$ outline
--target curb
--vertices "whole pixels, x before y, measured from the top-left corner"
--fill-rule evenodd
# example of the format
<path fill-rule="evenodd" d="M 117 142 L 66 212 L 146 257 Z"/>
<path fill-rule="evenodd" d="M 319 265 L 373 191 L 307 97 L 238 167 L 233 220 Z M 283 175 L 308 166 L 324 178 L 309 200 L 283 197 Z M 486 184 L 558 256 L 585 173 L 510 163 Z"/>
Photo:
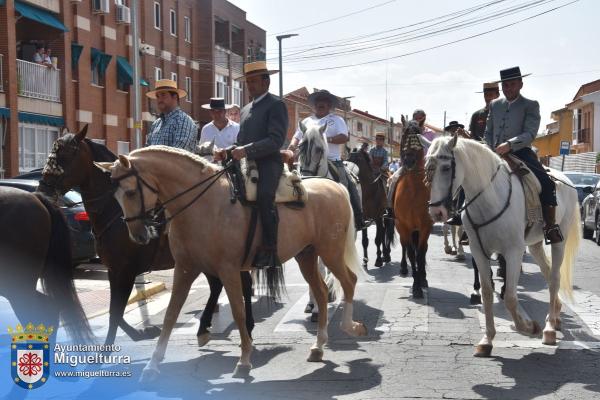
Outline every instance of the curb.
<path fill-rule="evenodd" d="M 127 305 L 147 299 L 152 296 L 165 290 L 166 290 L 166 286 L 164 282 L 155 282 L 148 284 L 144 285 L 144 289 L 139 290 L 134 286 L 131 294 L 128 300 Z"/>

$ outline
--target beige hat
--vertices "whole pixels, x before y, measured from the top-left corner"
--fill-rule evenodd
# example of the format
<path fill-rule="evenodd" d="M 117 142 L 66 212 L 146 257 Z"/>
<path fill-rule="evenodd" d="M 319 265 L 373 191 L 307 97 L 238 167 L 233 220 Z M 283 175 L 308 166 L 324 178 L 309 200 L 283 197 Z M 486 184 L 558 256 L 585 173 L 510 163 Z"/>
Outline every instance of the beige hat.
<path fill-rule="evenodd" d="M 177 87 L 177 83 L 170 79 L 161 79 L 156 82 L 155 89 L 146 93 L 146 96 L 152 99 L 156 99 L 157 93 L 162 92 L 167 92 L 176 93 L 180 99 L 185 97 L 187 95 L 186 91 Z"/>
<path fill-rule="evenodd" d="M 266 61 L 255 61 L 257 62 L 252 62 L 244 65 L 244 75 L 237 80 L 244 80 L 248 77 L 252 76 L 268 74 L 269 75 L 274 74 L 279 72 L 279 70 L 268 70 Z"/>
<path fill-rule="evenodd" d="M 475 93 L 483 93 L 489 91 L 499 91 L 499 87 L 498 82 L 489 82 L 483 84 L 483 90 Z"/>

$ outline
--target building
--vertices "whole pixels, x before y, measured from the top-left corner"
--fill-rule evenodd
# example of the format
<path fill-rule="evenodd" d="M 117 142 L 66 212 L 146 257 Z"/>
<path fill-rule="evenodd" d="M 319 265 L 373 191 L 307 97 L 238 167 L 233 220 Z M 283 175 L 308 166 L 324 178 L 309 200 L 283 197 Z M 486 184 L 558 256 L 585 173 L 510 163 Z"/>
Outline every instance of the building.
<path fill-rule="evenodd" d="M 549 157 L 558 156 L 560 153 L 560 145 L 561 141 L 566 141 L 571 142 L 572 138 L 572 124 L 573 112 L 566 107 L 561 109 L 553 111 L 551 115 L 553 122 L 546 125 L 546 130 L 543 135 L 538 135 L 534 141 L 533 146 L 537 149 L 537 153 L 541 160 L 547 161 Z"/>
<path fill-rule="evenodd" d="M 581 86 L 575 95 L 572 101 L 565 106 L 572 112 L 572 151 L 576 153 L 595 152 L 600 152 L 600 79 L 585 84 Z"/>
<path fill-rule="evenodd" d="M 89 123 L 88 136 L 107 145 L 113 152 L 127 154 L 133 147 L 132 91 L 133 77 L 132 61 L 131 11 L 128 7 L 129 0 L 0 0 L 0 131 L 3 135 L 4 150 L 0 159 L 0 176 L 11 176 L 43 166 L 53 142 L 65 128 L 75 132 Z M 243 88 L 235 78 L 241 75 L 244 62 L 264 58 L 266 35 L 264 30 L 247 21 L 244 11 L 223 0 L 140 0 L 138 12 L 142 94 L 142 117 L 145 133 L 157 114 L 153 103 L 143 95 L 161 78 L 173 79 L 190 94 L 180 102 L 180 107 L 200 123 L 209 122 L 210 116 L 201 107 L 210 97 L 221 96 L 242 105 L 248 100 Z M 55 69 L 32 62 L 37 44 L 49 45 L 56 60 Z"/>

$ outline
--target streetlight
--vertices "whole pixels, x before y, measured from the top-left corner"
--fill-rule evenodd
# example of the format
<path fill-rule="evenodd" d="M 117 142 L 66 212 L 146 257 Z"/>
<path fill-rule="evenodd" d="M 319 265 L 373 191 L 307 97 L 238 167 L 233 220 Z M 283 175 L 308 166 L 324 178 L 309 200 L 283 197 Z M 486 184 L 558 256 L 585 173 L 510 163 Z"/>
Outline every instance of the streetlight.
<path fill-rule="evenodd" d="M 282 100 L 283 98 L 283 81 L 282 60 L 282 40 L 285 39 L 296 36 L 298 36 L 298 34 L 288 34 L 284 35 L 280 35 L 276 36 L 277 41 L 278 39 L 279 53 L 279 95 Z"/>

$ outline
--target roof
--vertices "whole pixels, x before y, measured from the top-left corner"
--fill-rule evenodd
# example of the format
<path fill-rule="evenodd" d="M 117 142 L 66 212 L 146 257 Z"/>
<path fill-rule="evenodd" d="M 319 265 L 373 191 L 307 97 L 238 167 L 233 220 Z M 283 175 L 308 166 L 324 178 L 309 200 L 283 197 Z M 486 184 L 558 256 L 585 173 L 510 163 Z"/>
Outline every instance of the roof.
<path fill-rule="evenodd" d="M 368 113 L 367 111 L 363 111 L 356 109 L 352 109 L 352 112 L 359 114 L 378 121 L 384 123 L 388 123 L 390 122 L 384 119 Z"/>
<path fill-rule="evenodd" d="M 600 91 L 600 79 L 594 81 L 586 83 L 580 86 L 580 87 L 573 99 L 573 103 L 575 101 L 582 96 L 588 94 L 598 91 Z"/>

